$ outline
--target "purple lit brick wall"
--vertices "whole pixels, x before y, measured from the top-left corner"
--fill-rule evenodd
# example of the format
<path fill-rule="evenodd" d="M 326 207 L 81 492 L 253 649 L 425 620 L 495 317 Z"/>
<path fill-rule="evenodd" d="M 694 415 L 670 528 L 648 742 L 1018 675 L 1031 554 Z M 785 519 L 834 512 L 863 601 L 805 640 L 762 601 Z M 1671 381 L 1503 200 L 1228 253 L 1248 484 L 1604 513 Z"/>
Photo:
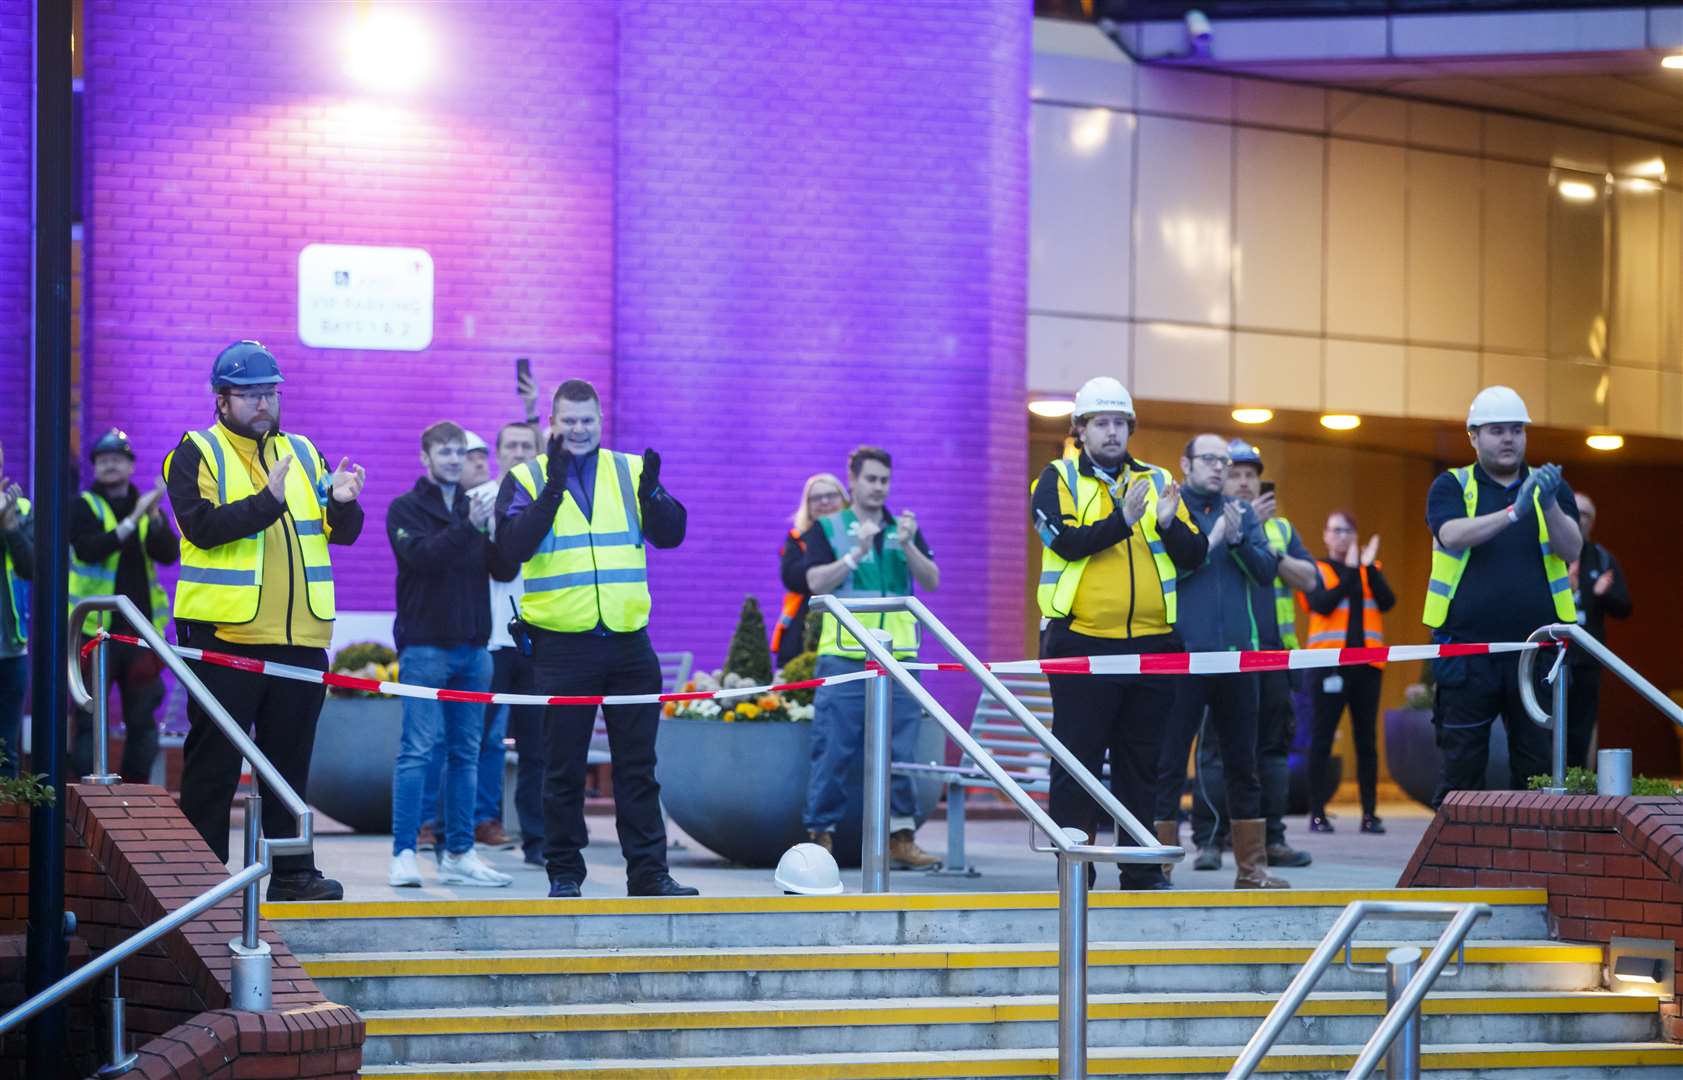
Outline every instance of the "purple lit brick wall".
<path fill-rule="evenodd" d="M 31 402 L 30 353 L 31 237 L 33 22 L 31 0 L 0 0 L 0 443 L 5 449 L 4 471 L 29 491 L 32 487 L 28 434 Z"/>

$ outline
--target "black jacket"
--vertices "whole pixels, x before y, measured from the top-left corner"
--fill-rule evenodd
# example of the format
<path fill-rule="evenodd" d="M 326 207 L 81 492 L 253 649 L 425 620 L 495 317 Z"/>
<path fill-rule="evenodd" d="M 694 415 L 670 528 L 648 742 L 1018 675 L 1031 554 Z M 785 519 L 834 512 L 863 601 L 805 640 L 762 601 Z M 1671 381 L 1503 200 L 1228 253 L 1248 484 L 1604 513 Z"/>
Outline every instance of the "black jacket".
<path fill-rule="evenodd" d="M 151 612 L 145 558 L 159 565 L 171 565 L 178 561 L 180 553 L 179 540 L 162 515 L 148 526 L 146 542 L 143 549 L 138 528 L 125 540 L 120 540 L 116 530 L 107 530 L 83 497 L 78 497 L 70 506 L 69 540 L 77 559 L 86 564 L 101 564 L 115 552 L 120 552 L 116 573 L 115 591 L 128 598 L 143 612 Z M 98 490 L 92 493 L 108 505 L 119 522 L 134 510 L 138 497 L 137 489 L 131 483 L 123 495 L 113 499 Z"/>
<path fill-rule="evenodd" d="M 491 633 L 489 575 L 500 581 L 512 580 L 518 568 L 503 561 L 494 544 L 468 520 L 471 501 L 459 489 L 451 506 L 446 507 L 440 486 L 423 476 L 411 491 L 395 499 L 387 511 L 387 534 L 398 563 L 394 641 L 399 650 L 413 644 L 448 648 L 465 645 L 484 647 Z"/>
<path fill-rule="evenodd" d="M 1621 619 L 1630 617 L 1633 607 L 1624 570 L 1610 551 L 1598 544 L 1585 543 L 1580 559 L 1575 597 L 1579 609 L 1581 625 L 1600 642 L 1606 642 L 1606 620 L 1609 616 Z M 1574 667 L 1586 668 L 1597 667 L 1600 663 L 1583 649 L 1570 649 L 1567 655 Z M 1594 585 L 1605 574 L 1612 574 L 1612 583 L 1602 597 L 1595 594 Z"/>

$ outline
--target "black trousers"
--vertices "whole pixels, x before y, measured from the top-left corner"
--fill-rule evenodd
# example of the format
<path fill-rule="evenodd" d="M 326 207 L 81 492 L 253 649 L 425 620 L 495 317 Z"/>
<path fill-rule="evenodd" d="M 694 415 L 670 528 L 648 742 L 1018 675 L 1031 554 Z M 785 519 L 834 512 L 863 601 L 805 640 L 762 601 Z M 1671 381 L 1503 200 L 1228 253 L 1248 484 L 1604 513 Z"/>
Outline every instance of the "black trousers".
<path fill-rule="evenodd" d="M 629 883 L 641 883 L 666 872 L 666 836 L 655 772 L 659 704 L 603 707 L 612 759 L 616 823 Z M 554 697 L 660 693 L 660 664 L 645 632 L 608 635 L 552 633 L 532 626 L 536 691 Z M 593 706 L 550 706 L 545 713 L 545 766 L 543 792 L 544 856 L 550 879 L 583 882 L 586 872 L 582 851 L 589 841 L 583 810 L 588 749 L 597 708 Z"/>
<path fill-rule="evenodd" d="M 1570 665 L 1567 710 L 1567 767 L 1579 766 L 1593 769 L 1595 763 L 1587 757 L 1597 724 L 1602 671 L 1600 663 L 1586 665 Z"/>
<path fill-rule="evenodd" d="M 1262 815 L 1266 822 L 1266 843 L 1273 846 L 1285 843 L 1285 816 L 1288 802 L 1290 779 L 1289 755 L 1296 731 L 1296 716 L 1291 699 L 1293 671 L 1258 672 L 1259 700 L 1257 746 L 1258 777 L 1261 787 Z M 1195 761 L 1196 772 L 1191 814 L 1194 840 L 1206 844 L 1226 837 L 1230 830 L 1223 763 L 1213 739 L 1201 739 Z"/>
<path fill-rule="evenodd" d="M 1155 799 L 1155 816 L 1160 820 L 1176 820 L 1185 785 L 1188 757 L 1194 740 L 1203 732 L 1205 738 L 1213 737 L 1224 767 L 1223 778 L 1229 812 L 1235 821 L 1261 818 L 1261 786 L 1258 773 L 1257 750 L 1259 687 L 1255 673 L 1189 676 L 1177 678 L 1173 709 L 1159 759 Z"/>
<path fill-rule="evenodd" d="M 156 712 L 165 696 L 160 663 L 149 650 L 107 640 L 107 675 L 109 682 L 117 688 L 126 735 L 119 773 L 127 783 L 148 783 L 159 746 Z M 78 710 L 75 716 L 73 741 L 70 756 L 71 776 L 77 779 L 92 772 L 94 751 L 93 740 L 94 717 L 90 710 Z M 88 687 L 93 687 L 93 661 L 91 657 L 82 664 Z"/>
<path fill-rule="evenodd" d="M 1510 655 L 1455 657 L 1434 662 L 1438 684 L 1433 720 L 1443 761 L 1441 778 L 1432 803 L 1438 806 L 1450 791 L 1483 789 L 1487 767 L 1491 726 L 1499 716 L 1508 730 L 1510 765 L 1510 788 L 1524 791 L 1531 776 L 1551 771 L 1549 734 L 1532 720 L 1523 708 L 1518 689 L 1518 656 Z M 1547 700 L 1547 687 L 1540 681 L 1547 668 L 1540 661 L 1535 672 L 1540 700 Z"/>
<path fill-rule="evenodd" d="M 543 848 L 544 708 L 536 705 L 508 706 L 507 733 L 514 741 L 518 761 L 515 781 L 514 800 L 524 852 L 529 856 L 536 856 Z M 493 671 L 491 689 L 493 693 L 536 693 L 534 659 L 523 656 L 517 647 L 504 647 L 492 651 Z M 487 706 L 488 711 L 501 706 Z"/>
<path fill-rule="evenodd" d="M 190 667 L 216 699 L 252 737 L 260 751 L 301 798 L 307 799 L 307 785 L 317 723 L 326 692 L 323 686 L 190 661 Z M 181 809 L 220 860 L 228 860 L 231 804 L 239 785 L 242 755 L 194 700 L 187 708 L 190 726 L 184 747 Z M 324 649 L 281 645 L 243 645 L 196 637 L 185 644 L 227 653 L 326 671 L 328 657 Z M 273 838 L 296 836 L 295 820 L 268 785 L 260 782 L 263 835 Z M 277 874 L 315 869 L 312 854 L 276 856 L 274 869 Z"/>
<path fill-rule="evenodd" d="M 1145 827 L 1151 828 L 1156 765 L 1174 698 L 1174 678 L 1161 676 L 1048 675 L 1054 711 L 1054 734 L 1095 777 L 1102 776 L 1108 756 L 1111 792 Z M 1178 636 L 1173 633 L 1131 640 L 1090 637 L 1070 630 L 1062 623 L 1051 623 L 1042 637 L 1041 657 L 1131 654 L 1181 651 Z M 1055 762 L 1050 769 L 1049 814 L 1058 825 L 1083 829 L 1092 838 L 1100 821 L 1108 820 L 1093 799 Z"/>
<path fill-rule="evenodd" d="M 1358 786 L 1363 815 L 1375 813 L 1378 769 L 1377 734 L 1377 716 L 1382 683 L 1382 669 L 1367 665 L 1351 665 L 1331 671 L 1306 671 L 1312 692 L 1314 727 L 1310 753 L 1311 801 L 1313 814 L 1325 816 L 1325 802 L 1332 797 L 1331 764 L 1332 746 L 1345 708 L 1349 709 L 1356 757 Z"/>

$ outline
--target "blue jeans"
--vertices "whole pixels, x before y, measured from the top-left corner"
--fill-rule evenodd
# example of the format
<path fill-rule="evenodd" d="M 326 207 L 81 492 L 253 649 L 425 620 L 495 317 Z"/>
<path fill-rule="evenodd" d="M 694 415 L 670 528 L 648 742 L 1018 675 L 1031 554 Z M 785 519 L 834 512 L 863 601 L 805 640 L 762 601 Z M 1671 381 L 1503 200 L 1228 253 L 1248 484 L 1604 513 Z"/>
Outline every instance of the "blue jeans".
<path fill-rule="evenodd" d="M 5 763 L 0 768 L 0 774 L 16 777 L 19 773 L 21 752 L 21 724 L 22 712 L 29 679 L 29 657 L 25 654 L 12 657 L 0 658 L 0 749 L 5 753 Z"/>
<path fill-rule="evenodd" d="M 484 711 L 483 704 L 403 698 L 403 730 L 393 777 L 393 853 L 414 849 L 423 813 L 423 795 L 429 763 L 436 747 L 442 744 L 447 758 L 443 786 L 444 801 L 445 849 L 452 854 L 463 854 L 473 847 L 473 808 Z M 398 655 L 403 683 L 451 690 L 486 691 L 491 681 L 491 660 L 484 648 L 469 646 L 447 647 L 409 646 Z"/>
<path fill-rule="evenodd" d="M 834 832 L 846 814 L 849 799 L 848 782 L 850 769 L 863 752 L 866 682 L 862 681 L 818 688 L 815 695 L 815 711 L 811 736 L 811 763 L 803 822 L 811 832 Z M 914 762 L 922 708 L 908 690 L 892 680 L 891 760 Z M 893 775 L 890 794 L 890 831 L 915 829 L 920 822 L 914 785 L 908 776 Z M 817 659 L 816 677 L 823 678 L 864 669 L 864 662 L 825 654 Z"/>
<path fill-rule="evenodd" d="M 486 821 L 501 821 L 506 757 L 504 742 L 508 732 L 510 706 L 502 705 L 482 705 L 484 724 L 477 767 L 477 779 L 473 821 L 475 826 Z M 436 827 L 443 817 L 441 784 L 446 762 L 445 746 L 441 743 L 435 746 L 427 771 L 421 804 L 423 811 L 422 823 Z M 517 692 L 500 668 L 510 667 L 498 658 L 512 650 L 500 649 L 491 653 L 493 675 L 488 687 L 492 692 Z"/>

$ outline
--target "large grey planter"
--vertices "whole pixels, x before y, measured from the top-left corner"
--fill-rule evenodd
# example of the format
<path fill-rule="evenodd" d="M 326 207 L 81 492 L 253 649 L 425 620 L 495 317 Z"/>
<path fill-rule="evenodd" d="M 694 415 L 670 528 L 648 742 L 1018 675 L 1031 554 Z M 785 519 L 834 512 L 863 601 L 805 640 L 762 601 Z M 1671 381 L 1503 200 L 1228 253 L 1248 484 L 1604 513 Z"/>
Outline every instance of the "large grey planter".
<path fill-rule="evenodd" d="M 1442 756 L 1436 745 L 1431 710 L 1405 709 L 1385 710 L 1384 717 L 1385 761 L 1392 779 L 1414 800 L 1429 806 L 1441 776 Z M 1510 786 L 1508 734 L 1504 723 L 1492 723 L 1489 756 L 1484 786 L 1488 790 L 1506 789 Z"/>
<path fill-rule="evenodd" d="M 393 773 L 402 725 L 402 702 L 396 698 L 364 697 L 338 697 L 327 696 L 317 728 L 306 800 L 323 813 L 360 833 L 389 833 L 391 828 L 391 794 Z"/>
<path fill-rule="evenodd" d="M 787 848 L 806 839 L 802 818 L 810 760 L 810 723 L 725 723 L 715 720 L 662 718 L 657 744 L 657 777 L 661 785 L 663 803 L 672 821 L 694 840 L 735 864 L 772 868 Z M 835 834 L 835 855 L 842 866 L 855 866 L 859 863 L 862 778 L 862 765 L 849 777 L 852 796 L 848 815 Z M 919 761 L 943 760 L 945 736 L 939 725 L 925 716 L 919 733 L 918 756 Z M 939 799 L 940 781 L 918 782 L 918 806 L 926 813 Z"/>

